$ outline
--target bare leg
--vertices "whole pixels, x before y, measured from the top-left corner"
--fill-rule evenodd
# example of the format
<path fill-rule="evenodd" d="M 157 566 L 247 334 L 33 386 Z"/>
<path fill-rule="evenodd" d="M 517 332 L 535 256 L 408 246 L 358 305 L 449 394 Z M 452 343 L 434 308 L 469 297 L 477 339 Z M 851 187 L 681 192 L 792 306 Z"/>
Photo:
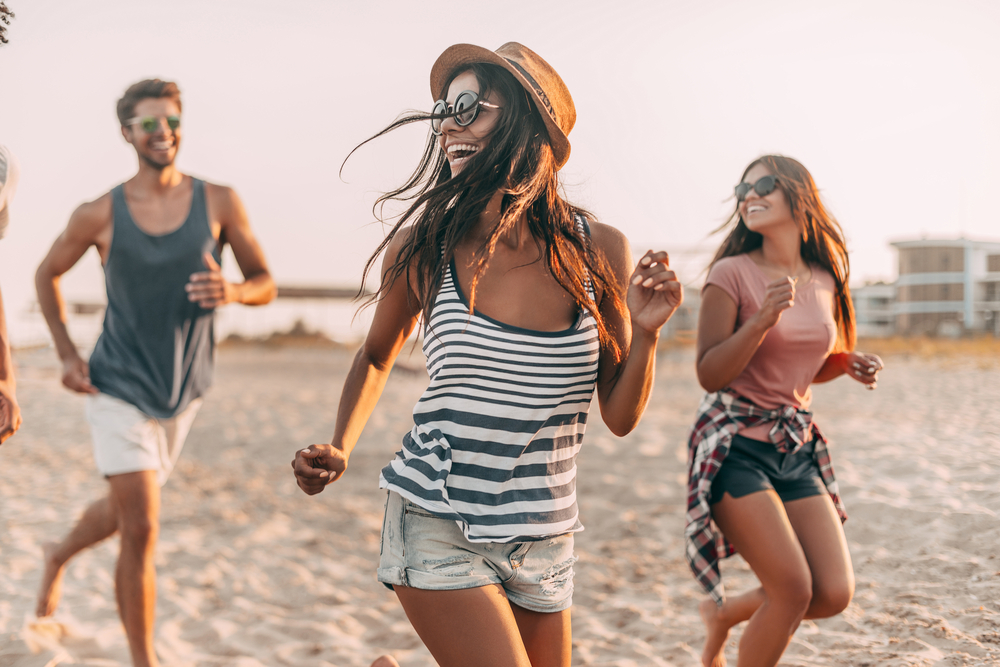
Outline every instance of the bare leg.
<path fill-rule="evenodd" d="M 383 655 L 378 658 L 372 663 L 370 667 L 400 667 L 399 663 L 391 656 L 387 655 Z"/>
<path fill-rule="evenodd" d="M 837 614 L 848 605 L 853 594 L 854 579 L 850 557 L 839 518 L 828 495 L 824 494 L 789 502 L 784 507 L 785 515 L 806 558 L 812 583 L 812 594 L 804 618 L 824 618 Z M 703 602 L 699 608 L 708 633 L 702 660 L 705 667 L 722 667 L 725 663 L 723 649 L 731 627 L 751 618 L 768 599 L 764 586 L 740 595 L 728 598 L 722 607 L 718 607 L 710 600 Z M 741 642 L 741 666 L 744 653 Z M 782 558 L 772 553 L 771 558 Z M 733 500 L 729 495 L 723 499 Z M 757 568 L 750 562 L 756 573 Z"/>
<path fill-rule="evenodd" d="M 841 522 L 830 497 L 824 494 L 788 502 L 785 506 L 787 516 L 803 549 L 809 565 L 813 580 L 812 599 L 805 617 L 810 619 L 825 618 L 839 614 L 848 606 L 853 596 L 855 583 L 852 563 Z"/>
<path fill-rule="evenodd" d="M 548 613 L 532 611 L 510 603 L 521 637 L 530 661 L 533 667 L 568 667 L 571 663 L 572 644 L 571 617 L 570 608 L 562 612 Z"/>
<path fill-rule="evenodd" d="M 110 476 L 113 501 L 117 507 L 121 537 L 121 550 L 116 570 L 116 591 L 119 610 L 129 643 L 134 667 L 159 667 L 153 646 L 153 632 L 155 612 L 156 589 L 154 553 L 159 527 L 160 490 L 155 470 Z"/>
<path fill-rule="evenodd" d="M 774 491 L 768 490 L 737 498 L 724 494 L 722 501 L 712 506 L 713 517 L 721 530 L 747 562 L 762 584 L 764 599 L 752 614 L 740 642 L 738 667 L 772 667 L 777 664 L 791 637 L 810 605 L 812 592 L 812 580 L 808 562 L 785 512 L 782 502 Z M 741 605 L 733 609 L 733 618 L 752 607 L 753 598 L 741 595 Z M 730 617 L 725 610 L 722 616 Z"/>
<path fill-rule="evenodd" d="M 395 586 L 396 593 L 411 623 L 437 662 L 442 667 L 464 667 L 473 663 L 479 667 L 569 667 L 569 610 L 550 614 L 539 614 L 522 609 L 514 610 L 502 588 L 494 586 L 451 591 L 431 591 Z M 525 645 L 526 641 L 531 647 L 531 659 Z M 550 637 L 544 631 L 554 631 Z"/>
<path fill-rule="evenodd" d="M 74 527 L 61 542 L 49 542 L 43 545 L 44 569 L 37 600 L 36 615 L 40 618 L 50 616 L 55 612 L 61 596 L 62 582 L 67 562 L 76 554 L 84 549 L 100 542 L 117 532 L 118 520 L 114 505 L 108 496 L 96 501 L 89 506 Z"/>
<path fill-rule="evenodd" d="M 720 608 L 711 598 L 699 604 L 699 611 L 706 628 L 706 640 L 702 658 L 703 667 L 725 667 L 724 648 L 732 627 L 750 618 L 766 599 L 763 589 L 759 587 L 741 595 L 727 597 L 725 602 Z"/>

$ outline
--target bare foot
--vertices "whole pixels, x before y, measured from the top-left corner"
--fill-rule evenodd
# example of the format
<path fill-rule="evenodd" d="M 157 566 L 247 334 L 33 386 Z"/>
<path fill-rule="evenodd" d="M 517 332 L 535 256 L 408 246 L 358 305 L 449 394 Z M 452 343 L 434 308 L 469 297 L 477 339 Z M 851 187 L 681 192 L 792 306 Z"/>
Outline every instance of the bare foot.
<path fill-rule="evenodd" d="M 51 616 L 55 611 L 61 597 L 63 578 L 65 570 L 65 564 L 57 562 L 54 556 L 59 543 L 50 542 L 43 545 L 44 570 L 39 590 L 36 609 L 36 616 L 40 618 Z"/>
<path fill-rule="evenodd" d="M 730 626 L 726 625 L 720 617 L 718 605 L 711 598 L 700 603 L 699 608 L 700 615 L 706 628 L 706 639 L 702 657 L 703 667 L 724 667 L 726 663 L 724 648 L 730 632 Z"/>
<path fill-rule="evenodd" d="M 371 667 L 400 667 L 398 662 L 391 656 L 387 655 L 383 655 L 378 658 L 372 663 Z"/>

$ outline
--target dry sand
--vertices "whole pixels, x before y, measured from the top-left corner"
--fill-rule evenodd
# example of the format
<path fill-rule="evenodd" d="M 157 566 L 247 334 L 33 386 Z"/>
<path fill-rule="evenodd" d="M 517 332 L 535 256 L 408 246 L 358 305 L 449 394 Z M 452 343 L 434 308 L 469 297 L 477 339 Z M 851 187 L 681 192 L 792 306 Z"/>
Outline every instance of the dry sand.
<path fill-rule="evenodd" d="M 165 665 L 338 665 L 367 665 L 382 652 L 392 653 L 405 667 L 434 665 L 390 592 L 374 581 L 384 494 L 377 489 L 378 470 L 391 457 L 410 422 L 410 409 L 427 381 L 423 371 L 396 370 L 342 482 L 311 499 L 295 488 L 289 465 L 295 448 L 328 439 L 350 353 L 336 350 L 239 347 L 220 352 L 216 385 L 208 397 L 175 473 L 164 490 L 160 541 L 157 647 Z M 890 358 L 878 390 L 870 393 L 845 378 L 817 388 L 814 408 L 829 437 L 850 519 L 845 526 L 857 572 L 857 596 L 847 611 L 833 620 L 802 623 L 782 665 L 1000 665 L 1000 484 L 1000 367 L 990 357 Z M 662 353 L 653 403 L 638 430 L 618 440 L 594 417 L 579 464 L 580 511 L 587 530 L 579 535 L 574 617 L 574 665 L 697 665 L 703 635 L 696 604 L 703 598 L 683 559 L 685 436 L 701 393 L 696 386 L 690 349 Z M 126 665 L 127 647 L 113 600 L 115 538 L 81 555 L 69 566 L 62 605 L 53 620 L 38 623 L 33 617 L 42 543 L 65 533 L 88 502 L 106 490 L 94 469 L 82 399 L 61 389 L 52 350 L 18 352 L 19 392 L 26 426 L 0 449 L 0 666 Z M 738 557 L 723 564 L 730 592 L 753 586 L 754 578 Z M 727 650 L 734 663 L 736 631 Z M 410 368 L 422 368 L 417 357 L 405 361 Z"/>

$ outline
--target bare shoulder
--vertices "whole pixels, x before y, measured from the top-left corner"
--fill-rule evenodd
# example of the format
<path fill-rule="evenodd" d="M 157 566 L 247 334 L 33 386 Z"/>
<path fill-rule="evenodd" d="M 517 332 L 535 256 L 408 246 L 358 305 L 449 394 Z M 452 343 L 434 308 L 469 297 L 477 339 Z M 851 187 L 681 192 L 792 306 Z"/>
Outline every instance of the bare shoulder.
<path fill-rule="evenodd" d="M 599 249 L 616 272 L 628 275 L 632 270 L 632 254 L 629 242 L 623 233 L 613 226 L 597 222 L 590 222 L 591 236 L 594 246 Z"/>
<path fill-rule="evenodd" d="M 237 207 L 242 207 L 242 203 L 234 188 L 229 186 L 212 183 L 208 181 L 204 181 L 206 197 L 212 207 L 219 211 L 231 210 Z"/>
<path fill-rule="evenodd" d="M 112 226 L 113 212 L 112 197 L 110 191 L 92 201 L 83 203 L 75 209 L 70 218 L 67 228 L 67 232 L 75 237 L 93 241 L 100 235 L 108 230 Z"/>
<path fill-rule="evenodd" d="M 386 258 L 391 259 L 393 263 L 399 255 L 401 251 L 411 240 L 415 232 L 413 226 L 409 225 L 397 231 L 393 236 L 386 248 L 385 253 Z"/>

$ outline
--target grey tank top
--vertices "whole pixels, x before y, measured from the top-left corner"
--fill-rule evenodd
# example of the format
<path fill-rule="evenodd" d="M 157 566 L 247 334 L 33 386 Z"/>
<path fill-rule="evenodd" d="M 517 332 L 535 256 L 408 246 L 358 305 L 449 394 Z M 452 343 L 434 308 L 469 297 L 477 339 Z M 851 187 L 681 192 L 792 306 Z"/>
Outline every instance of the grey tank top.
<path fill-rule="evenodd" d="M 173 417 L 207 389 L 212 379 L 214 344 L 213 319 L 215 310 L 207 310 L 188 300 L 185 288 L 192 273 L 206 270 L 202 254 L 209 252 L 220 262 L 220 253 L 208 220 L 203 180 L 193 179 L 193 190 L 190 210 L 183 224 L 172 232 L 157 236 L 147 234 L 136 225 L 126 205 L 123 184 L 112 189 L 113 213 L 113 238 L 104 269 L 108 303 L 102 332 L 89 361 L 91 381 L 101 392 L 131 403 L 148 415 L 162 419 Z"/>

